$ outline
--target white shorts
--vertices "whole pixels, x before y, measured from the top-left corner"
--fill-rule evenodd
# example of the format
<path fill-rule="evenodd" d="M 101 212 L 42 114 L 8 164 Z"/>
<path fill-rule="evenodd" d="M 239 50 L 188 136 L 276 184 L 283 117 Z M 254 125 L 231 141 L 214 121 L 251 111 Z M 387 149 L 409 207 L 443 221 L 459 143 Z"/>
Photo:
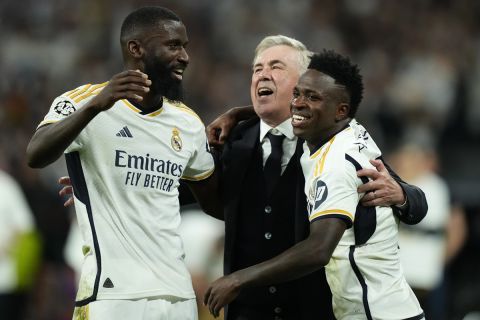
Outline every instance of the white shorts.
<path fill-rule="evenodd" d="M 100 300 L 92 302 L 84 306 L 75 308 L 73 316 L 73 320 L 178 320 L 198 320 L 197 304 L 195 299 L 182 300 L 176 299 L 150 298 L 149 299 L 129 300 Z"/>

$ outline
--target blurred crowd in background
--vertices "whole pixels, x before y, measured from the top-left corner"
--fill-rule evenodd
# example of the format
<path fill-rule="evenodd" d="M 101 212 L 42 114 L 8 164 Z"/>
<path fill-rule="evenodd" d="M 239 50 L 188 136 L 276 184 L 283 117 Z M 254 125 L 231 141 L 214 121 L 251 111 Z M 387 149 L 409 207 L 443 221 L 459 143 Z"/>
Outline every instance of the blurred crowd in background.
<path fill-rule="evenodd" d="M 64 208 L 58 194 L 57 178 L 67 173 L 62 160 L 43 170 L 28 169 L 24 158 L 27 143 L 55 97 L 82 84 L 105 82 L 122 68 L 119 40 L 120 25 L 124 17 L 135 8 L 145 5 L 163 5 L 177 12 L 186 25 L 190 41 L 188 48 L 190 64 L 185 77 L 186 104 L 195 110 L 206 124 L 230 107 L 250 104 L 249 90 L 253 50 L 265 35 L 284 34 L 302 41 L 313 51 L 330 48 L 348 55 L 359 65 L 364 76 L 365 95 L 356 118 L 367 127 L 385 154 L 387 160 L 404 179 L 424 189 L 430 208 L 427 218 L 418 227 L 403 227 L 400 241 L 407 277 L 427 310 L 427 319 L 480 319 L 480 207 L 480 168 L 476 162 L 480 156 L 480 2 L 476 0 L 410 0 L 406 1 L 356 0 L 187 0 L 153 1 L 99 0 L 1 0 L 0 9 L 0 169 L 15 179 L 1 186 L 0 207 L 0 307 L 13 294 L 21 302 L 19 319 L 59 320 L 71 318 L 76 287 L 74 256 L 82 251 L 74 245 L 64 246 L 75 214 Z M 192 260 L 192 274 L 200 294 L 208 282 L 221 274 L 221 238 L 223 225 L 205 221 L 197 210 L 188 210 L 184 220 L 199 218 L 184 228 L 187 258 Z M 24 266 L 17 283 L 5 283 L 12 279 L 11 265 Z M 211 229 L 200 227 L 203 222 L 213 226 L 202 251 L 197 246 L 206 236 L 197 232 Z M 11 196 L 16 182 L 24 196 Z M 28 217 L 14 219 L 18 211 Z M 197 254 L 201 258 L 188 258 Z"/>

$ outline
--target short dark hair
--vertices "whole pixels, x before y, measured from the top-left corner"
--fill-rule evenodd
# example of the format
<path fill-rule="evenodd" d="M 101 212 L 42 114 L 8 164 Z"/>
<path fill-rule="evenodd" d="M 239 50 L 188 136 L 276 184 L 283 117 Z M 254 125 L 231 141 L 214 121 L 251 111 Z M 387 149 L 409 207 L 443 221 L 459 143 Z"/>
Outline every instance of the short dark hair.
<path fill-rule="evenodd" d="M 354 117 L 357 111 L 363 96 L 363 91 L 364 87 L 358 66 L 352 63 L 349 58 L 341 55 L 332 50 L 324 50 L 320 53 L 316 53 L 311 56 L 311 60 L 308 69 L 313 69 L 321 72 L 331 77 L 335 80 L 335 83 L 345 86 L 347 92 L 350 98 L 350 108 L 349 117 Z"/>
<path fill-rule="evenodd" d="M 124 20 L 121 27 L 120 40 L 122 42 L 126 41 L 128 37 L 132 34 L 134 34 L 137 30 L 145 28 L 153 27 L 158 24 L 158 20 L 170 20 L 182 22 L 179 16 L 169 9 L 164 7 L 156 6 L 146 6 L 138 9 L 130 13 Z"/>

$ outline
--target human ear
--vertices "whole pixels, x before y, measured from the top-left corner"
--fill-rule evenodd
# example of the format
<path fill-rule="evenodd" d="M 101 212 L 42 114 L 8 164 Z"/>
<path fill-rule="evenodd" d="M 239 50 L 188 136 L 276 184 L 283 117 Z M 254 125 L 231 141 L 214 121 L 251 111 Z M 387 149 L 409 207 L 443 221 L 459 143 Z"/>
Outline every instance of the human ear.
<path fill-rule="evenodd" d="M 338 122 L 343 120 L 349 117 L 350 108 L 349 104 L 345 103 L 339 103 L 336 108 L 335 121 Z"/>
<path fill-rule="evenodd" d="M 127 43 L 127 50 L 130 55 L 135 58 L 139 58 L 143 56 L 144 52 L 144 49 L 139 41 L 134 39 L 135 40 L 129 40 Z"/>

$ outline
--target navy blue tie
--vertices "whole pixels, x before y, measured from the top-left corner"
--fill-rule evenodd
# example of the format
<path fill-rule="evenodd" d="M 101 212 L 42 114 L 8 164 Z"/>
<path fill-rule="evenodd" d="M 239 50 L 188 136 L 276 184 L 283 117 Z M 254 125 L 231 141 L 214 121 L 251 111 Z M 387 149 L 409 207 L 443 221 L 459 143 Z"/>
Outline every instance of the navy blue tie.
<path fill-rule="evenodd" d="M 266 136 L 270 141 L 271 145 L 271 152 L 265 164 L 264 169 L 264 175 L 266 184 L 267 194 L 269 197 L 273 191 L 280 178 L 281 174 L 281 160 L 283 152 L 282 143 L 285 136 L 283 135 L 275 135 L 269 132 Z"/>

